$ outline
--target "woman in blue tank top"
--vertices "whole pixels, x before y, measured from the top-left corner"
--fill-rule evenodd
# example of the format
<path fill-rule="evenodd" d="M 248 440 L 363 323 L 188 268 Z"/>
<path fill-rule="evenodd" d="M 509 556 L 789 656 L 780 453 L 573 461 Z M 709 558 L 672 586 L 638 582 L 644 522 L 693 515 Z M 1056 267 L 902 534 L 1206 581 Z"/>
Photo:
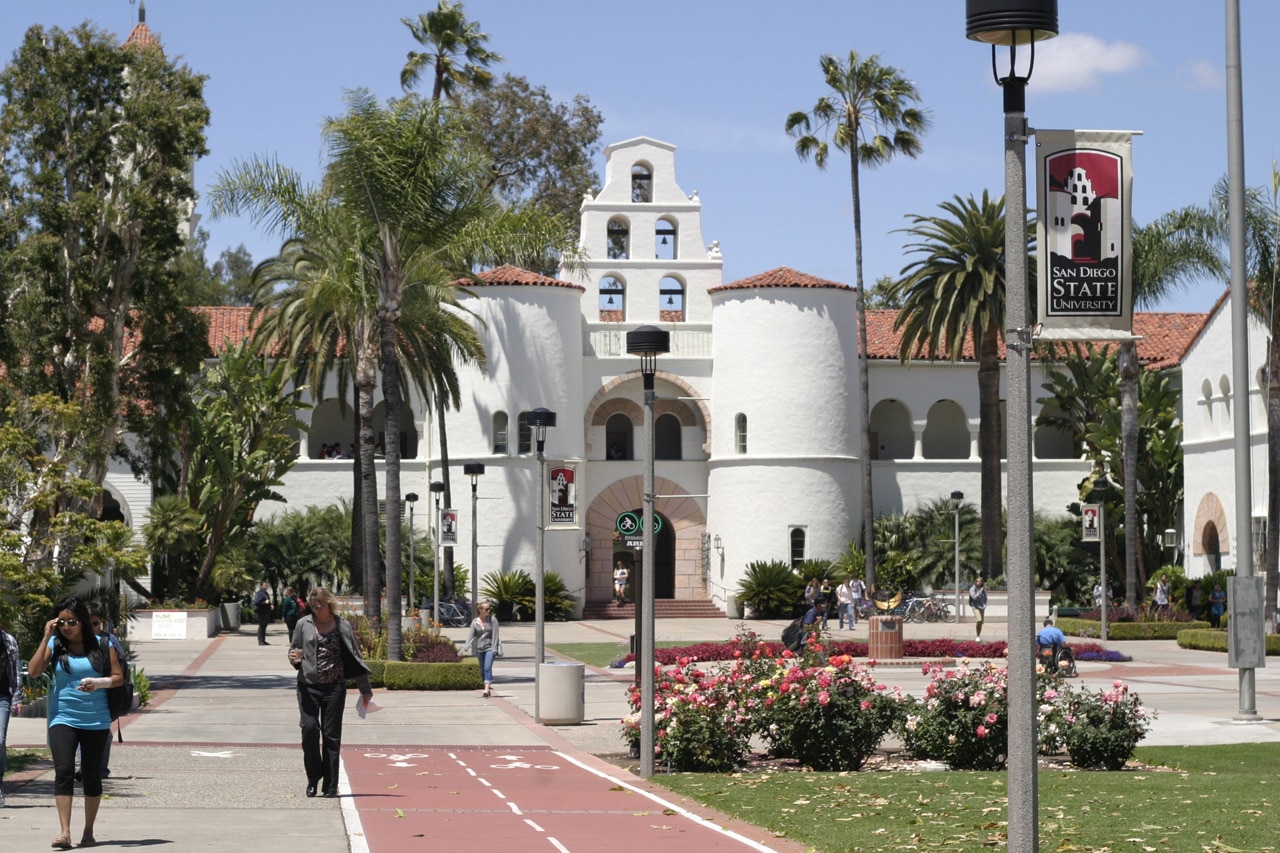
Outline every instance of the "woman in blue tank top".
<path fill-rule="evenodd" d="M 106 689 L 123 685 L 123 671 L 116 651 L 107 644 L 105 656 L 102 645 L 92 630 L 87 603 L 72 595 L 57 605 L 57 616 L 46 623 L 43 640 L 28 664 L 29 675 L 37 678 L 48 669 L 54 677 L 48 705 L 48 739 L 55 767 L 54 793 L 61 834 L 51 842 L 54 849 L 72 848 L 70 829 L 77 748 L 81 750 L 81 771 L 83 783 L 85 823 L 80 846 L 94 846 L 93 830 L 102 794 L 101 759 L 105 740 L 110 737 L 111 722 Z"/>

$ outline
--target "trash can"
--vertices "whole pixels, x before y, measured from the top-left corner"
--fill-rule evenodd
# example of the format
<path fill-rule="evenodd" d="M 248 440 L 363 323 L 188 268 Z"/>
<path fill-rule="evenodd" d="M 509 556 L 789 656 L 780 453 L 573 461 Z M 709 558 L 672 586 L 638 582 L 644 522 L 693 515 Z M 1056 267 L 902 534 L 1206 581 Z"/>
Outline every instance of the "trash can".
<path fill-rule="evenodd" d="M 231 632 L 238 632 L 241 627 L 241 614 L 239 601 L 232 602 L 224 602 L 219 605 L 221 630 Z"/>
<path fill-rule="evenodd" d="M 868 640 L 868 657 L 877 660 L 899 659 L 903 657 L 903 645 L 902 622 L 901 618 L 894 616 L 879 616 L 870 618 Z"/>
<path fill-rule="evenodd" d="M 582 724 L 585 714 L 584 664 L 576 662 L 547 662 L 541 664 L 539 669 L 540 691 L 539 711 L 542 725 L 575 725 Z"/>

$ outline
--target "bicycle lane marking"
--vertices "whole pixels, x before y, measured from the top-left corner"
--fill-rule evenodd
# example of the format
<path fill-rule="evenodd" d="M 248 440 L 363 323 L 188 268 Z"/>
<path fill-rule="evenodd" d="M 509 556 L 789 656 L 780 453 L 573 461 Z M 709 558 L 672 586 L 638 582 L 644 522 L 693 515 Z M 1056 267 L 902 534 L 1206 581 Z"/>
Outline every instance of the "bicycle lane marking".
<path fill-rule="evenodd" d="M 468 838 L 483 838 L 497 848 L 511 844 L 566 853 L 598 848 L 605 839 L 611 851 L 701 851 L 733 839 L 731 846 L 762 851 L 771 850 L 619 780 L 585 766 L 567 755 L 543 749 L 509 746 L 473 749 L 439 748 L 350 750 L 344 753 L 343 760 L 370 853 L 389 853 L 417 840 L 452 842 Z"/>

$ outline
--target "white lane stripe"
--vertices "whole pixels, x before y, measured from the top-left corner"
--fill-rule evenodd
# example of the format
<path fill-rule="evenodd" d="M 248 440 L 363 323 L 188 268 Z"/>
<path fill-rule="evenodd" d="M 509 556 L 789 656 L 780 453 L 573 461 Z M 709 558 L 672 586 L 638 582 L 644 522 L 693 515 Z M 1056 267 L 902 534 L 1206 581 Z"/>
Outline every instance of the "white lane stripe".
<path fill-rule="evenodd" d="M 362 823 L 352 793 L 348 777 L 345 771 L 345 765 L 340 756 L 338 785 L 340 796 L 341 812 L 347 831 L 350 853 L 369 853 L 369 846 L 363 830 Z"/>
<path fill-rule="evenodd" d="M 466 767 L 466 772 L 470 775 L 474 777 L 478 775 L 474 769 L 468 767 L 467 769 Z"/>
<path fill-rule="evenodd" d="M 486 779 L 482 777 L 477 777 L 479 782 L 487 787 L 492 787 L 492 783 Z"/>
<path fill-rule="evenodd" d="M 523 821 L 537 832 L 545 832 L 545 830 L 532 820 L 527 818 Z"/>
<path fill-rule="evenodd" d="M 569 853 L 568 849 L 555 838 L 553 837 L 548 837 L 548 841 L 561 853 Z"/>
<path fill-rule="evenodd" d="M 523 815 L 523 813 L 516 804 L 512 801 L 507 800 L 507 803 L 515 815 Z"/>
<path fill-rule="evenodd" d="M 740 842 L 762 853 L 777 853 L 772 849 L 731 830 L 726 829 L 679 806 L 669 802 L 649 792 L 593 768 L 581 762 L 572 756 L 564 753 L 556 752 L 554 754 L 579 767 L 614 784 L 641 795 L 670 810 L 699 824 Z"/>
<path fill-rule="evenodd" d="M 504 795 L 497 789 L 491 787 L 490 790 L 498 797 L 502 799 L 506 799 Z"/>

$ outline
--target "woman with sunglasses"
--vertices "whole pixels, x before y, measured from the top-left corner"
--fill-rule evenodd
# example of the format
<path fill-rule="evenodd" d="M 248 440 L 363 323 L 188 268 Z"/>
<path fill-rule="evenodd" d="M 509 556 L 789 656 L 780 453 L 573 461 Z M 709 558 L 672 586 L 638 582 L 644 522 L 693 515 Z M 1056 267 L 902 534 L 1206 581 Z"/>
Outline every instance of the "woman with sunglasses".
<path fill-rule="evenodd" d="M 365 708 L 372 697 L 370 671 L 361 654 L 350 624 L 335 611 L 336 598 L 329 590 L 317 586 L 308 595 L 308 614 L 299 620 L 293 632 L 287 659 L 298 673 L 297 688 L 304 764 L 307 780 L 306 797 L 316 797 L 318 790 L 326 798 L 338 798 L 341 734 L 348 679 L 355 679 Z"/>
<path fill-rule="evenodd" d="M 105 740 L 110 737 L 111 720 L 106 689 L 123 685 L 123 669 L 114 648 L 107 644 L 105 653 L 92 629 L 88 604 L 72 595 L 57 605 L 57 615 L 46 623 L 43 640 L 28 664 L 29 675 L 39 677 L 48 669 L 53 673 L 53 686 L 49 694 L 48 719 L 48 739 L 55 767 L 54 794 L 61 832 L 51 845 L 55 849 L 71 849 L 71 821 L 77 748 L 82 751 L 81 768 L 83 785 L 85 822 L 80 847 L 95 846 L 93 830 L 102 795 L 101 762 Z"/>
<path fill-rule="evenodd" d="M 493 663 L 495 656 L 502 657 L 502 651 L 499 636 L 499 624 L 497 618 L 491 614 L 491 605 L 485 601 L 477 604 L 478 615 L 470 622 L 469 632 L 462 650 L 462 654 L 476 654 L 480 667 L 484 686 L 482 697 L 491 697 Z"/>

